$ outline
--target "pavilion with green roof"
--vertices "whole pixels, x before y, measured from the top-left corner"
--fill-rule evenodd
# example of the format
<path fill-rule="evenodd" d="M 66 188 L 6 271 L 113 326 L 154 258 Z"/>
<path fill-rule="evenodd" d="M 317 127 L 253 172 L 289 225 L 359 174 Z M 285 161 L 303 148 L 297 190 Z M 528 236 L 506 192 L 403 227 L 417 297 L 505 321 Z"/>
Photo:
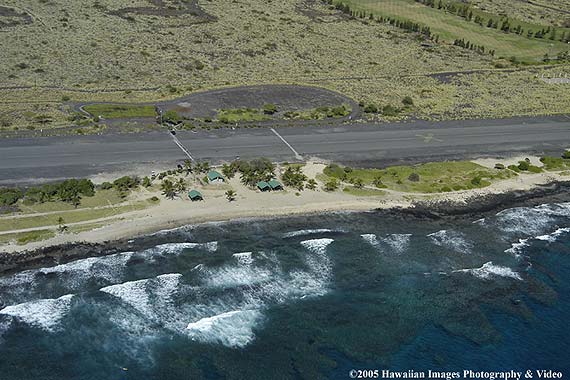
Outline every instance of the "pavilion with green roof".
<path fill-rule="evenodd" d="M 268 184 L 270 186 L 271 190 L 283 190 L 283 187 L 281 183 L 275 179 L 273 179 L 269 181 Z"/>
<path fill-rule="evenodd" d="M 223 176 L 218 172 L 214 170 L 207 172 L 207 174 L 208 182 L 213 183 L 220 182 L 224 182 L 225 180 Z"/>
<path fill-rule="evenodd" d="M 189 199 L 192 201 L 199 201 L 203 200 L 203 196 L 202 195 L 199 191 L 195 190 L 191 190 L 188 194 Z"/>
<path fill-rule="evenodd" d="M 263 192 L 271 190 L 271 187 L 268 182 L 263 181 L 259 181 L 256 186 L 257 186 L 258 189 Z"/>

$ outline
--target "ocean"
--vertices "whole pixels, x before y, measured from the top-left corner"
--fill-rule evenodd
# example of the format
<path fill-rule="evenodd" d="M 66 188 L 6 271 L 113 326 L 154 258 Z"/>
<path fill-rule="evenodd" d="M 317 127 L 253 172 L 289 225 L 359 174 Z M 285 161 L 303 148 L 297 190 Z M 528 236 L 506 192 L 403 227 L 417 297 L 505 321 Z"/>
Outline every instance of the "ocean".
<path fill-rule="evenodd" d="M 53 379 L 348 379 L 350 369 L 459 371 L 468 370 L 500 371 L 536 369 L 559 370 L 570 376 L 570 345 L 567 328 L 570 315 L 570 202 L 508 209 L 479 218 L 468 216 L 433 220 L 395 212 L 341 213 L 263 220 L 250 220 L 189 226 L 134 239 L 126 252 L 77 260 L 56 266 L 23 270 L 0 278 L 0 380 Z"/>

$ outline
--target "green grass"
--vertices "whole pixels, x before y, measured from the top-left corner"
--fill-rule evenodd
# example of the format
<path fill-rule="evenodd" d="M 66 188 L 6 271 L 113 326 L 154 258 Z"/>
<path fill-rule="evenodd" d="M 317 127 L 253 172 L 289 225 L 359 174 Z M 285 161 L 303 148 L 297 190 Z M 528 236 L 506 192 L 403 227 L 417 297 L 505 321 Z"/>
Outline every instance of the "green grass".
<path fill-rule="evenodd" d="M 271 118 L 264 114 L 261 110 L 248 108 L 241 108 L 239 109 L 223 109 L 218 111 L 217 118 L 220 122 L 229 124 L 243 122 L 252 122 L 268 120 Z"/>
<path fill-rule="evenodd" d="M 0 243 L 2 244 L 9 243 L 13 241 L 20 245 L 23 245 L 32 242 L 44 240 L 51 238 L 55 236 L 55 232 L 51 230 L 40 230 L 28 232 L 13 234 L 8 234 L 0 235 Z"/>
<path fill-rule="evenodd" d="M 395 166 L 384 169 L 353 169 L 348 173 L 339 166 L 326 167 L 324 175 L 342 180 L 344 182 L 351 182 L 360 178 L 366 186 L 374 186 L 374 181 L 379 178 L 385 187 L 396 191 L 430 193 L 456 191 L 485 187 L 490 185 L 492 180 L 511 178 L 510 177 L 517 175 L 511 171 L 490 169 L 471 162 L 463 161 L 443 162 L 429 163 L 412 166 Z M 413 173 L 419 175 L 419 181 L 412 181 L 409 176 Z"/>
<path fill-rule="evenodd" d="M 124 105 L 102 104 L 95 104 L 84 106 L 83 109 L 96 117 L 100 116 L 105 119 L 127 118 L 148 117 L 153 117 L 157 116 L 155 107 L 151 105 Z"/>
<path fill-rule="evenodd" d="M 570 169 L 570 160 L 561 158 L 562 157 L 555 157 L 545 156 L 540 159 L 544 166 L 544 169 L 548 171 L 558 171 L 563 170 Z"/>
<path fill-rule="evenodd" d="M 81 200 L 81 204 L 76 208 L 72 205 L 68 203 L 59 201 L 55 202 L 36 203 L 29 205 L 24 202 L 20 202 L 19 207 L 24 214 L 53 212 L 77 210 L 77 209 L 101 207 L 118 204 L 125 201 L 121 198 L 116 190 L 111 189 L 109 190 L 97 190 L 93 197 L 83 197 Z"/>
<path fill-rule="evenodd" d="M 456 39 L 464 39 L 476 45 L 485 46 L 486 50 L 496 50 L 496 56 L 510 57 L 514 56 L 521 60 L 534 61 L 541 60 L 545 53 L 552 54 L 568 50 L 568 45 L 558 41 L 551 41 L 547 38 L 543 39 L 528 38 L 512 33 L 504 33 L 499 30 L 480 26 L 455 15 L 417 3 L 413 0 L 393 0 L 389 1 L 367 0 L 339 0 L 334 2 L 348 4 L 353 10 L 362 11 L 380 16 L 386 16 L 404 21 L 411 21 L 431 28 L 433 34 L 438 34 L 445 41 L 452 42 Z M 537 26 L 535 30 L 542 29 Z"/>
<path fill-rule="evenodd" d="M 75 223 L 80 222 L 119 215 L 131 211 L 140 210 L 149 206 L 149 202 L 141 201 L 127 206 L 120 206 L 115 208 L 95 209 L 88 209 L 77 211 L 65 211 L 53 214 L 38 216 L 33 215 L 8 218 L 0 218 L 0 231 L 6 231 L 33 228 L 37 228 L 47 226 L 54 226 L 58 225 L 58 220 L 61 216 L 64 220 L 65 224 Z"/>
<path fill-rule="evenodd" d="M 351 186 L 349 187 L 345 187 L 343 190 L 345 193 L 356 196 L 381 196 L 386 195 L 386 192 L 385 192 L 381 190 L 377 190 L 364 188 L 360 189 Z"/>
<path fill-rule="evenodd" d="M 299 111 L 290 111 L 285 113 L 284 116 L 287 119 L 312 120 L 320 120 L 328 118 L 338 118 L 348 116 L 352 111 L 350 107 L 346 105 L 342 105 L 337 107 L 320 107 L 312 109 Z"/>

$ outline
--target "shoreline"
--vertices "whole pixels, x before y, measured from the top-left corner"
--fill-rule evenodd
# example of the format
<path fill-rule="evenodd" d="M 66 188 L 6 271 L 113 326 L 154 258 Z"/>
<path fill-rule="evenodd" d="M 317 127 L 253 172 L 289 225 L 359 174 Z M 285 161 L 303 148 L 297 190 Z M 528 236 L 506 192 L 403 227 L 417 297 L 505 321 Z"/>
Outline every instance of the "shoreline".
<path fill-rule="evenodd" d="M 519 207 L 533 207 L 546 203 L 557 203 L 570 202 L 570 180 L 559 180 L 537 183 L 527 189 L 515 189 L 498 193 L 488 189 L 481 194 L 471 192 L 470 196 L 457 193 L 451 193 L 444 197 L 437 195 L 431 199 L 421 199 L 396 202 L 383 200 L 381 204 L 376 196 L 369 200 L 355 199 L 351 202 L 342 202 L 326 207 L 319 203 L 306 205 L 302 208 L 286 208 L 262 210 L 253 210 L 249 213 L 237 212 L 194 218 L 181 218 L 165 223 L 139 223 L 145 219 L 125 220 L 88 232 L 89 238 L 81 238 L 82 232 L 74 236 L 63 235 L 66 239 L 61 242 L 50 240 L 33 243 L 11 251 L 0 251 L 0 274 L 10 273 L 41 266 L 49 266 L 89 257 L 101 256 L 133 250 L 133 242 L 161 233 L 173 232 L 178 229 L 212 223 L 228 223 L 252 220 L 267 220 L 293 218 L 308 215 L 342 213 L 364 213 L 369 212 L 419 220 L 450 220 L 461 217 L 473 217 L 480 218 L 492 213 L 496 213 L 508 208 Z"/>

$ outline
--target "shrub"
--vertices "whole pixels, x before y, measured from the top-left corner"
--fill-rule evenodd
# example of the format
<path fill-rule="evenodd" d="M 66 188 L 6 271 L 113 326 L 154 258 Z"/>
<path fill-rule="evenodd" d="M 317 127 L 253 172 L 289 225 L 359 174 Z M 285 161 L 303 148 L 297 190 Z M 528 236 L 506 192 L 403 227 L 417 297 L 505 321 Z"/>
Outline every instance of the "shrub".
<path fill-rule="evenodd" d="M 528 172 L 535 173 L 541 173 L 543 171 L 542 168 L 538 167 L 539 166 L 530 165 L 528 170 L 530 171 Z"/>
<path fill-rule="evenodd" d="M 22 194 L 21 190 L 14 188 L 3 188 L 1 189 L 0 190 L 0 205 L 7 206 L 14 205 L 18 200 L 22 198 L 23 194 Z"/>
<path fill-rule="evenodd" d="M 530 167 L 530 164 L 526 161 L 520 161 L 518 166 L 519 170 L 524 171 L 528 171 Z"/>
<path fill-rule="evenodd" d="M 330 192 L 337 190 L 339 186 L 338 181 L 334 179 L 331 179 L 325 183 L 324 188 L 325 191 Z"/>
<path fill-rule="evenodd" d="M 521 171 L 518 166 L 514 165 L 509 165 L 508 168 L 509 169 L 517 173 L 521 173 L 519 172 Z"/>
<path fill-rule="evenodd" d="M 480 186 L 482 182 L 482 181 L 481 177 L 477 177 L 479 176 L 475 177 L 471 180 L 471 184 L 475 186 Z"/>
<path fill-rule="evenodd" d="M 275 114 L 277 111 L 277 106 L 274 104 L 266 104 L 263 106 L 263 110 L 264 114 L 271 115 Z"/>
<path fill-rule="evenodd" d="M 495 169 L 497 169 L 501 170 L 505 169 L 505 165 L 500 163 L 496 163 L 498 164 L 495 164 Z"/>
<path fill-rule="evenodd" d="M 413 173 L 409 175 L 408 180 L 412 182 L 418 182 L 420 181 L 420 177 L 419 174 L 415 173 Z"/>
<path fill-rule="evenodd" d="M 407 96 L 403 98 L 402 103 L 406 106 L 412 106 L 414 105 L 414 101 L 413 100 L 410 96 Z"/>
<path fill-rule="evenodd" d="M 364 107 L 364 112 L 367 113 L 378 113 L 378 107 L 376 105 L 372 104 L 369 104 Z"/>
<path fill-rule="evenodd" d="M 397 116 L 399 112 L 400 111 L 393 106 L 391 105 L 385 105 L 382 110 L 382 114 L 385 116 Z"/>
<path fill-rule="evenodd" d="M 100 186 L 101 189 L 104 190 L 108 190 L 113 188 L 113 184 L 109 182 L 103 182 Z"/>
<path fill-rule="evenodd" d="M 567 150 L 563 153 L 562 158 L 566 159 L 570 159 L 570 150 Z"/>

